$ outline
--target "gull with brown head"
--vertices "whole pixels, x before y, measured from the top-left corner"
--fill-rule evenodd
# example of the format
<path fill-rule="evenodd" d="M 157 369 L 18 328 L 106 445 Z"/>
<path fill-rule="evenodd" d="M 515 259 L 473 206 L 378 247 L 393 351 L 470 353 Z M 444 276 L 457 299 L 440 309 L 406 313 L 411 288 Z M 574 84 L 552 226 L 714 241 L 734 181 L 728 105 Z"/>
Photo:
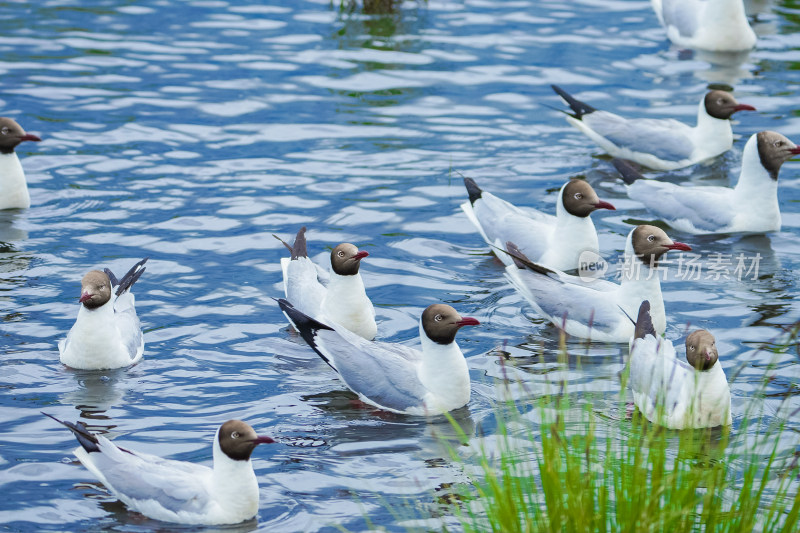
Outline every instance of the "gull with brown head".
<path fill-rule="evenodd" d="M 590 183 L 579 179 L 571 179 L 560 189 L 556 204 L 556 216 L 531 208 L 520 208 L 490 193 L 481 190 L 472 178 L 463 178 L 470 200 L 462 204 L 461 208 L 480 233 L 486 243 L 501 251 L 507 241 L 514 242 L 527 257 L 546 267 L 566 271 L 579 268 L 579 262 L 583 254 L 590 253 L 599 259 L 599 246 L 597 233 L 590 215 L 598 209 L 615 210 L 613 205 L 600 199 Z M 510 257 L 498 250 L 497 257 L 508 266 L 512 263 Z"/>
<path fill-rule="evenodd" d="M 769 131 L 763 131 L 751 136 L 745 146 L 742 156 L 742 166 L 737 183 L 733 188 L 717 186 L 691 186 L 645 179 L 630 165 L 624 161 L 617 160 L 613 162 L 627 185 L 628 196 L 644 205 L 651 213 L 677 230 L 694 234 L 738 233 L 759 234 L 779 231 L 781 227 L 781 216 L 778 197 L 778 175 L 783 163 L 800 153 L 800 148 L 780 133 Z"/>
<path fill-rule="evenodd" d="M 666 327 L 666 318 L 660 282 L 659 261 L 668 251 L 690 251 L 690 247 L 683 243 L 674 241 L 660 228 L 648 225 L 640 225 L 633 229 L 627 237 L 620 283 L 569 275 L 559 271 L 543 267 L 527 259 L 513 243 L 507 243 L 506 249 L 515 262 L 506 269 L 506 277 L 517 290 L 538 313 L 571 336 L 606 342 L 627 342 L 633 334 L 634 329 L 629 317 L 634 316 L 642 301 L 649 300 L 653 305 L 653 320 L 657 331 L 662 335 Z"/>
<path fill-rule="evenodd" d="M 369 256 L 368 252 L 358 249 L 355 245 L 348 243 L 341 243 L 332 250 L 330 256 L 330 271 L 326 272 L 316 265 L 308 256 L 305 236 L 306 228 L 302 227 L 298 232 L 292 246 L 281 240 L 290 252 L 290 258 L 281 258 L 285 297 L 304 313 L 323 321 L 334 322 L 371 341 L 378 334 L 374 308 L 371 301 L 367 295 L 360 271 L 361 260 Z"/>
<path fill-rule="evenodd" d="M 451 305 L 435 304 L 425 309 L 420 318 L 419 331 L 421 350 L 408 347 L 403 344 L 369 341 L 334 323 L 324 324 L 294 308 L 290 302 L 281 299 L 277 302 L 311 348 L 336 372 L 347 387 L 366 403 L 391 412 L 414 415 L 436 415 L 466 406 L 470 398 L 470 378 L 466 361 L 455 340 L 456 335 L 462 327 L 480 324 L 475 318 L 461 316 Z"/>
<path fill-rule="evenodd" d="M 25 141 L 41 142 L 38 136 L 28 133 L 13 119 L 6 117 L 0 117 L 0 209 L 25 208 L 30 207 L 30 197 L 24 172 L 15 150 L 18 145 Z"/>
<path fill-rule="evenodd" d="M 719 90 L 709 91 L 699 102 L 696 126 L 692 127 L 673 119 L 629 119 L 610 112 L 599 110 L 577 99 L 556 85 L 552 85 L 553 90 L 567 102 L 574 113 L 567 115 L 567 121 L 597 144 L 607 153 L 613 157 L 630 160 L 655 170 L 672 170 L 692 165 L 717 156 L 731 149 L 733 144 L 733 135 L 730 119 L 734 113 L 745 110 L 756 110 L 752 106 L 739 103 L 730 93 Z"/>
<path fill-rule="evenodd" d="M 81 281 L 80 307 L 77 318 L 66 338 L 59 342 L 60 361 L 64 364 L 74 369 L 93 370 L 120 368 L 137 363 L 143 356 L 144 340 L 135 307 L 135 297 L 129 290 L 145 270 L 146 258 L 136 263 L 119 281 L 108 268 L 103 271 L 93 270 L 87 273 Z"/>
<path fill-rule="evenodd" d="M 89 432 L 85 424 L 62 421 L 49 414 L 43 413 L 71 430 L 81 445 L 73 451 L 75 456 L 110 492 L 130 509 L 154 519 L 181 524 L 210 525 L 235 524 L 252 518 L 257 514 L 259 501 L 259 488 L 250 458 L 253 451 L 260 444 L 275 442 L 272 438 L 258 435 L 249 424 L 239 420 L 228 420 L 217 429 L 212 445 L 213 467 L 168 459 L 119 447 L 102 435 Z"/>
<path fill-rule="evenodd" d="M 678 359 L 673 343 L 657 334 L 652 324 L 649 301 L 641 303 L 630 350 L 630 372 L 628 384 L 633 394 L 635 404 L 639 410 L 649 421 L 673 429 L 714 427 L 732 424 L 730 388 L 719 360 L 715 337 L 707 330 L 696 330 L 689 334 L 685 341 L 687 362 Z"/>

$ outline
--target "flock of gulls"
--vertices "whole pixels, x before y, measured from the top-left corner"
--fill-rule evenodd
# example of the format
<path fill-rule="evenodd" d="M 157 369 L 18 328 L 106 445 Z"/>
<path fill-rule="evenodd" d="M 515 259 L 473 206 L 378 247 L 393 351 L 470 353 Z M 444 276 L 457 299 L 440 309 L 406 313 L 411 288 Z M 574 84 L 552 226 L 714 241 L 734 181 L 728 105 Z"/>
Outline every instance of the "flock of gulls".
<path fill-rule="evenodd" d="M 666 317 L 657 268 L 666 252 L 692 250 L 656 226 L 638 225 L 628 234 L 624 251 L 625 261 L 637 267 L 624 272 L 619 283 L 575 275 L 584 253 L 599 254 L 598 236 L 590 214 L 599 209 L 615 209 L 582 180 L 570 179 L 559 191 L 555 215 L 516 206 L 480 188 L 473 179 L 464 178 L 468 200 L 460 207 L 505 267 L 505 276 L 536 312 L 574 337 L 630 345 L 630 385 L 636 406 L 649 421 L 671 428 L 708 427 L 731 424 L 730 393 L 711 332 L 702 329 L 687 335 L 685 361 L 665 337 Z M 470 401 L 469 366 L 455 340 L 461 327 L 480 325 L 477 319 L 462 316 L 448 304 L 433 304 L 423 311 L 419 323 L 420 348 L 374 340 L 378 333 L 374 310 L 360 275 L 361 263 L 369 254 L 346 242 L 332 248 L 329 268 L 322 268 L 308 258 L 305 230 L 300 228 L 281 263 L 285 291 L 276 303 L 304 340 L 364 403 L 395 413 L 432 416 L 463 407 Z M 755 108 L 738 102 L 727 91 L 711 90 L 700 99 L 695 127 L 677 121 L 628 118 L 589 106 L 559 87 L 552 87 L 571 109 L 566 120 L 612 156 L 631 197 L 672 228 L 691 234 L 775 232 L 781 225 L 777 193 L 778 174 L 783 162 L 800 153 L 800 149 L 781 134 L 765 130 L 750 137 L 743 150 L 741 174 L 735 187 L 685 186 L 643 178 L 634 162 L 653 170 L 673 170 L 708 160 L 732 148 L 731 115 Z M 114 495 L 132 509 L 155 519 L 188 524 L 231 524 L 252 518 L 258 511 L 258 485 L 249 457 L 258 444 L 275 442 L 258 434 L 245 422 L 230 419 L 218 429 L 213 440 L 213 468 L 166 459 L 122 448 L 78 423 L 57 420 L 73 432 L 80 444 L 74 454 Z M 83 276 L 76 323 L 58 346 L 62 363 L 76 369 L 99 370 L 126 367 L 142 360 L 144 341 L 131 288 L 145 270 L 146 257 L 119 279 L 109 270 L 92 270 Z M 740 0 L 652 0 L 669 38 L 678 46 L 714 50 L 749 49 L 756 43 Z M 24 173 L 14 149 L 22 141 L 40 141 L 10 118 L 0 118 L 0 209 L 30 207 Z"/>

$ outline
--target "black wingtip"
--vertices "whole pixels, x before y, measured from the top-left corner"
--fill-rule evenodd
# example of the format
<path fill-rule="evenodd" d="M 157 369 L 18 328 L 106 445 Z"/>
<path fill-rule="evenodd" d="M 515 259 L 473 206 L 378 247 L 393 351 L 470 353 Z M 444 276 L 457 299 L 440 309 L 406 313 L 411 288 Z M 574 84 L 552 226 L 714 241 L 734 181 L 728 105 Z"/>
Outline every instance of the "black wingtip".
<path fill-rule="evenodd" d="M 104 268 L 103 271 L 108 277 L 110 281 L 112 287 L 115 287 L 119 285 L 119 281 L 113 273 L 109 268 Z"/>
<path fill-rule="evenodd" d="M 574 113 L 573 117 L 579 120 L 585 115 L 596 111 L 596 109 L 582 101 L 578 100 L 557 85 L 551 83 L 551 88 L 568 104 Z"/>
<path fill-rule="evenodd" d="M 469 196 L 469 200 L 472 205 L 479 199 L 482 197 L 482 190 L 478 187 L 476 183 L 473 179 L 468 177 L 464 177 L 463 180 Z"/>
<path fill-rule="evenodd" d="M 322 329 L 333 330 L 333 328 L 320 322 L 298 310 L 288 300 L 280 298 L 276 300 L 281 309 L 289 318 L 304 338 L 309 344 L 313 344 L 306 339 L 304 331 L 312 335 L 314 331 Z"/>
<path fill-rule="evenodd" d="M 640 305 L 638 317 L 635 326 L 634 338 L 643 338 L 648 335 L 656 336 L 656 334 L 650 314 L 650 303 L 648 300 L 644 300 Z"/>
<path fill-rule="evenodd" d="M 282 239 L 277 235 L 276 234 L 272 234 L 272 236 L 284 245 L 290 252 L 291 254 L 292 250 L 292 246 Z"/>
<path fill-rule="evenodd" d="M 640 179 L 644 179 L 644 177 L 634 164 L 633 162 L 622 159 L 614 158 L 611 163 L 619 173 L 624 182 L 629 185 Z"/>
<path fill-rule="evenodd" d="M 146 269 L 143 265 L 148 261 L 149 257 L 146 257 L 135 264 L 119 281 L 110 270 L 106 268 L 104 271 L 109 277 L 112 283 L 112 286 L 117 286 L 116 295 L 119 296 L 131 288 Z"/>
<path fill-rule="evenodd" d="M 89 432 L 84 423 L 79 421 L 76 424 L 60 420 L 54 416 L 44 412 L 40 412 L 71 430 L 76 437 L 82 447 L 89 453 L 96 452 L 100 452 L 97 439 L 93 434 Z"/>
<path fill-rule="evenodd" d="M 504 249 L 499 249 L 511 257 L 514 263 L 517 268 L 526 269 L 545 275 L 555 274 L 556 272 L 532 261 L 524 255 L 518 247 L 512 241 L 507 241 Z"/>
<path fill-rule="evenodd" d="M 301 336 L 306 342 L 331 368 L 336 369 L 325 355 L 318 350 L 315 340 L 316 332 L 323 329 L 334 331 L 332 327 L 326 325 L 312 318 L 298 310 L 287 300 L 283 298 L 276 299 L 279 306 Z"/>

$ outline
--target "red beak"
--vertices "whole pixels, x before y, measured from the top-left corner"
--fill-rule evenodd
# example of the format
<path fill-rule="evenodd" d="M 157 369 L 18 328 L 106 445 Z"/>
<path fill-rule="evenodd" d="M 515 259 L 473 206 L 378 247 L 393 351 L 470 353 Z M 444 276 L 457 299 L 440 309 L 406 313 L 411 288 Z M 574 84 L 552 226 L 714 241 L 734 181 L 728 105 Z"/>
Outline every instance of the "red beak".
<path fill-rule="evenodd" d="M 690 246 L 684 243 L 678 242 L 674 242 L 671 244 L 666 246 L 667 249 L 670 250 L 691 251 L 692 249 Z"/>
<path fill-rule="evenodd" d="M 359 251 L 354 257 L 354 259 L 359 260 L 360 260 L 370 255 L 369 254 L 367 251 Z"/>
<path fill-rule="evenodd" d="M 611 204 L 607 202 L 603 201 L 600 201 L 593 206 L 597 209 L 601 209 L 616 210 L 614 206 Z"/>
<path fill-rule="evenodd" d="M 87 292 L 86 292 L 82 294 L 79 299 L 79 302 L 82 303 L 92 298 L 93 295 L 92 295 Z"/>
<path fill-rule="evenodd" d="M 460 327 L 465 326 L 469 326 L 480 325 L 480 323 L 477 319 L 470 317 L 462 317 L 456 324 Z"/>
<path fill-rule="evenodd" d="M 750 105 L 744 104 L 739 104 L 734 107 L 734 112 L 743 111 L 756 111 L 756 108 Z"/>
<path fill-rule="evenodd" d="M 31 134 L 25 134 L 20 137 L 20 141 L 31 141 L 40 142 L 41 140 L 38 136 Z"/>
<path fill-rule="evenodd" d="M 796 146 L 796 147 L 791 149 L 790 152 L 793 154 L 800 154 L 800 146 Z"/>
<path fill-rule="evenodd" d="M 258 437 L 251 442 L 253 442 L 257 444 L 272 443 L 277 442 L 273 439 L 267 436 L 256 436 Z"/>

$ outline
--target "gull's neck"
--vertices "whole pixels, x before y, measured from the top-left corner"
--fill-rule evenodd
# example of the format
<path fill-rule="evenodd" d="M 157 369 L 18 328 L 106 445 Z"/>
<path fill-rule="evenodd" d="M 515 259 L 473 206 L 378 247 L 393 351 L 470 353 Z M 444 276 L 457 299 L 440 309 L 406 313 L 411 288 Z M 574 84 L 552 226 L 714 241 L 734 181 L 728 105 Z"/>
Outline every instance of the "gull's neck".
<path fill-rule="evenodd" d="M 702 159 L 720 154 L 730 149 L 733 143 L 733 133 L 730 120 L 715 118 L 708 114 L 705 107 L 705 98 L 702 98 L 698 106 L 697 119 L 697 124 L 693 130 L 695 149 L 698 153 L 697 158 Z"/>
<path fill-rule="evenodd" d="M 445 412 L 461 407 L 469 402 L 470 396 L 470 380 L 468 366 L 463 354 L 455 341 L 446 345 L 435 343 L 427 337 L 420 321 L 419 329 L 422 348 L 422 358 L 418 374 L 420 380 L 428 391 L 433 405 L 426 401 L 426 406 L 433 414 L 437 411 Z"/>
<path fill-rule="evenodd" d="M 254 516 L 258 510 L 259 496 L 258 483 L 250 460 L 233 460 L 222 451 L 219 444 L 219 428 L 214 438 L 213 453 L 213 469 L 210 490 L 212 496 L 226 515 L 235 517 L 231 520 L 241 521 L 246 520 Z"/>

